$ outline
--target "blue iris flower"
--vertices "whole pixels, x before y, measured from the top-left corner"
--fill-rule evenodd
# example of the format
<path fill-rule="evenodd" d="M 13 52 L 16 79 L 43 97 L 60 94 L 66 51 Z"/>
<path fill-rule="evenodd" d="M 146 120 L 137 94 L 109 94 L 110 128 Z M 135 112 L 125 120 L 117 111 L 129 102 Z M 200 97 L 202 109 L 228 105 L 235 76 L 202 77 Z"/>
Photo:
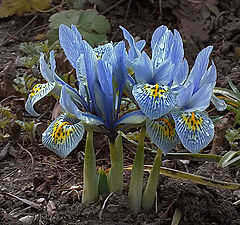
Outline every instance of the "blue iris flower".
<path fill-rule="evenodd" d="M 124 27 L 119 27 L 123 30 L 123 34 L 130 46 L 129 52 L 134 52 L 132 59 L 131 68 L 134 72 L 136 82 L 133 86 L 132 93 L 141 110 L 151 119 L 156 119 L 168 113 L 174 106 L 176 102 L 176 97 L 173 88 L 177 82 L 179 84 L 184 81 L 182 70 L 186 71 L 187 63 L 183 58 L 184 54 L 182 40 L 180 35 L 175 29 L 174 34 L 164 26 L 162 26 L 154 31 L 151 42 L 152 54 L 152 60 L 144 51 L 141 53 L 129 32 Z"/>
<path fill-rule="evenodd" d="M 130 50 L 136 53 L 131 65 L 135 76 L 135 83 L 132 89 L 133 96 L 141 109 L 148 118 L 146 121 L 147 132 L 152 141 L 165 153 L 169 152 L 181 141 L 185 148 L 194 153 L 207 146 L 212 139 L 214 134 L 214 127 L 212 122 L 205 111 L 212 99 L 219 110 L 225 110 L 225 104 L 213 96 L 212 91 L 216 82 L 216 68 L 212 60 L 209 69 L 209 57 L 212 50 L 212 46 L 203 49 L 198 55 L 190 74 L 188 64 L 184 56 L 183 43 L 180 35 L 175 29 L 173 34 L 166 26 L 161 26 L 154 31 L 151 42 L 152 54 L 151 60 L 144 50 L 141 54 L 137 48 L 130 33 L 125 28 L 121 27 L 124 36 L 130 46 Z"/>
<path fill-rule="evenodd" d="M 76 90 L 67 84 L 58 77 L 55 72 L 55 61 L 52 52 L 50 56 L 51 69 L 49 68 L 42 55 L 40 59 L 40 63 L 41 73 L 48 83 L 39 85 L 31 93 L 26 104 L 26 109 L 32 114 L 36 116 L 33 106 L 37 101 L 52 91 L 55 94 L 60 96 L 60 102 L 63 112 L 59 117 L 54 120 L 43 134 L 42 139 L 43 144 L 60 156 L 65 157 L 75 148 L 83 136 L 86 126 L 97 127 L 102 131 L 108 134 L 116 132 L 120 124 L 135 124 L 142 123 L 147 117 L 139 110 L 128 113 L 121 117 L 119 116 L 120 106 L 123 91 L 128 75 L 126 59 L 127 55 L 124 42 L 120 42 L 115 46 L 111 43 L 98 47 L 93 49 L 86 41 L 84 41 L 74 25 L 71 29 L 64 25 L 61 25 L 59 31 L 60 44 L 70 62 L 76 70 L 80 90 Z"/>

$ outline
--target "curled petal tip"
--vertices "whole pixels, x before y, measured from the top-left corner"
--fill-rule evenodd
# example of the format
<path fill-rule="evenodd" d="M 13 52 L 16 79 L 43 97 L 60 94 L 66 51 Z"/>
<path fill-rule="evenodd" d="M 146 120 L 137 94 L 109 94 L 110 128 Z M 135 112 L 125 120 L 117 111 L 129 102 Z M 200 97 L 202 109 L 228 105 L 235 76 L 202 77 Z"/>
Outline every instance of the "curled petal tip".
<path fill-rule="evenodd" d="M 35 111 L 33 107 L 35 103 L 44 97 L 48 94 L 54 89 L 55 85 L 55 83 L 46 83 L 44 84 L 37 84 L 33 87 L 32 91 L 29 95 L 26 103 L 25 106 L 26 111 L 30 113 L 31 115 L 36 116 L 36 117 L 40 115 Z"/>

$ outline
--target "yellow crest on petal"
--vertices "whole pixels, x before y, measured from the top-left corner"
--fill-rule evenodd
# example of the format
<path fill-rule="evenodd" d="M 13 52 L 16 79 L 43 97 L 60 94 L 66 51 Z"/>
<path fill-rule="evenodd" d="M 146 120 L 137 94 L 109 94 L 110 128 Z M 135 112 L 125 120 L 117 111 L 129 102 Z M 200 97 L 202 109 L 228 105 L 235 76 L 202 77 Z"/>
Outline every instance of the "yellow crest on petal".
<path fill-rule="evenodd" d="M 168 89 L 163 87 L 162 85 L 160 88 L 159 84 L 156 83 L 155 85 L 145 85 L 144 90 L 148 92 L 151 95 L 149 96 L 153 96 L 155 100 L 156 97 L 161 98 L 163 97 L 163 93 L 168 93 Z"/>
<path fill-rule="evenodd" d="M 57 143 L 61 143 L 64 142 L 67 137 L 71 134 L 72 134 L 73 130 L 70 125 L 72 125 L 72 123 L 68 122 L 62 122 L 59 120 L 58 119 L 54 125 L 52 135 L 53 141 Z"/>
<path fill-rule="evenodd" d="M 36 84 L 33 88 L 30 94 L 30 98 L 32 98 L 44 88 L 45 88 L 44 84 Z"/>
<path fill-rule="evenodd" d="M 191 113 L 186 113 L 182 115 L 182 117 L 183 121 L 187 124 L 188 128 L 194 131 L 197 130 L 201 130 L 201 126 L 203 121 L 203 118 L 199 115 L 198 115 L 193 112 L 189 112 Z"/>

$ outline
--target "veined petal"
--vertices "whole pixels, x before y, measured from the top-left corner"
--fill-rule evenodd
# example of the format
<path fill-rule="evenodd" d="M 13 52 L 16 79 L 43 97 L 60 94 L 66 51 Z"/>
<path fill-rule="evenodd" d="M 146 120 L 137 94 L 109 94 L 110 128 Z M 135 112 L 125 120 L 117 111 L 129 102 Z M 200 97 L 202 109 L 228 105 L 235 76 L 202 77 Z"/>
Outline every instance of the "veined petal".
<path fill-rule="evenodd" d="M 173 119 L 169 116 L 166 116 L 162 117 L 157 120 L 153 120 L 147 119 L 146 124 L 147 133 L 150 138 L 165 154 L 172 150 L 180 141 L 180 140 L 175 130 L 175 125 Z"/>
<path fill-rule="evenodd" d="M 53 82 L 55 81 L 53 71 L 52 73 L 52 69 L 50 69 L 46 62 L 44 58 L 44 54 L 42 53 L 41 53 L 39 61 L 40 63 L 40 71 L 44 79 L 48 82 Z M 51 61 L 53 64 L 52 60 Z"/>
<path fill-rule="evenodd" d="M 209 106 L 211 97 L 212 95 L 212 85 L 210 84 L 205 84 L 196 92 L 192 95 L 184 106 L 184 111 L 188 111 L 189 112 L 199 110 L 199 111 L 203 111 Z"/>
<path fill-rule="evenodd" d="M 49 82 L 56 82 L 60 85 L 64 85 L 65 83 L 55 72 L 56 67 L 56 63 L 54 57 L 54 51 L 51 51 L 50 54 L 50 58 L 49 60 L 51 65 L 50 69 L 49 66 L 46 62 L 44 58 L 44 54 L 42 53 L 41 52 L 40 61 L 40 71 L 44 79 Z"/>
<path fill-rule="evenodd" d="M 153 82 L 153 67 L 152 62 L 149 57 L 144 51 L 139 58 L 135 60 L 133 64 L 132 63 L 132 67 L 135 73 L 135 78 L 137 82 L 144 82 L 149 83 Z"/>
<path fill-rule="evenodd" d="M 55 83 L 46 83 L 42 84 L 37 84 L 33 87 L 32 91 L 29 95 L 26 103 L 25 106 L 26 111 L 32 115 L 38 117 L 36 116 L 40 116 L 40 114 L 39 114 L 35 111 L 33 107 L 35 103 L 44 97 L 48 94 L 54 89 L 55 85 Z"/>
<path fill-rule="evenodd" d="M 113 100 L 113 83 L 112 68 L 110 64 L 109 63 L 105 63 L 103 60 L 99 59 L 97 63 L 97 66 L 98 78 L 101 88 L 102 92 L 104 95 L 104 112 L 106 120 L 110 126 L 113 120 L 114 122 L 114 108 L 115 106 Z M 96 91 L 95 94 L 96 96 Z"/>
<path fill-rule="evenodd" d="M 97 62 L 97 58 L 91 46 L 85 41 L 83 41 L 82 46 L 83 48 L 84 60 L 86 71 L 87 80 L 87 84 L 89 92 L 89 94 L 95 109 L 98 115 L 100 115 L 99 108 L 98 110 L 96 99 L 97 96 L 95 96 L 95 88 L 97 80 L 97 77 L 95 71 L 95 66 Z"/>
<path fill-rule="evenodd" d="M 189 68 L 188 63 L 186 59 L 185 59 L 180 63 L 179 63 L 175 71 L 175 73 L 173 81 L 172 88 L 175 88 L 180 86 L 183 85 L 183 84 L 187 78 L 189 70 Z"/>
<path fill-rule="evenodd" d="M 166 60 L 169 55 L 171 49 L 171 45 L 173 40 L 173 35 L 171 31 L 167 30 L 163 35 L 159 41 L 157 42 L 156 43 L 152 51 L 152 56 L 153 64 L 154 68 L 156 68 L 165 60 Z"/>
<path fill-rule="evenodd" d="M 79 82 L 87 84 L 86 83 L 86 70 L 84 62 L 84 56 L 85 55 L 81 54 L 80 55 L 76 62 L 76 75 Z"/>
<path fill-rule="evenodd" d="M 177 65 L 183 61 L 184 54 L 183 43 L 180 33 L 176 30 L 174 30 L 174 36 L 173 45 L 171 49 L 171 54 L 170 52 L 171 56 L 172 62 L 176 64 Z"/>
<path fill-rule="evenodd" d="M 113 55 L 113 44 L 111 43 L 106 43 L 108 44 L 100 45 L 97 47 L 93 49 L 93 50 L 96 55 L 97 59 L 103 59 L 105 61 L 110 62 Z"/>
<path fill-rule="evenodd" d="M 194 84 L 193 83 L 189 83 L 188 85 L 183 87 L 178 93 L 176 98 L 177 106 L 182 107 L 182 108 L 187 105 L 188 102 L 192 95 L 194 87 Z"/>
<path fill-rule="evenodd" d="M 53 121 L 42 135 L 42 142 L 46 147 L 54 152 L 58 155 L 64 158 L 76 147 L 82 138 L 84 133 L 84 127 L 81 121 L 80 121 L 76 118 L 67 114 L 62 114 Z"/>
<path fill-rule="evenodd" d="M 158 43 L 160 39 L 161 39 L 163 35 L 168 29 L 166 26 L 162 25 L 163 26 L 158 27 L 154 32 L 152 36 L 151 45 L 151 49 L 153 50 L 156 44 L 157 43 Z"/>
<path fill-rule="evenodd" d="M 138 40 L 140 41 L 136 42 L 136 46 L 139 51 L 141 52 L 145 46 L 146 45 L 146 41 L 144 40 Z"/>
<path fill-rule="evenodd" d="M 126 114 L 119 119 L 117 121 L 115 126 L 119 124 L 139 124 L 143 122 L 148 118 L 146 116 L 141 110 L 137 110 Z"/>
<path fill-rule="evenodd" d="M 198 55 L 196 59 L 193 67 L 191 71 L 187 80 L 187 82 L 193 82 L 195 86 L 194 91 L 195 92 L 196 92 L 199 86 L 201 80 L 204 74 L 205 73 L 209 63 L 209 57 L 213 48 L 212 46 L 207 46 L 209 47 L 204 48 Z"/>
<path fill-rule="evenodd" d="M 126 57 L 127 55 L 125 47 L 125 43 L 122 41 L 118 43 L 114 48 L 115 53 L 113 58 L 114 60 L 114 62 L 112 62 L 113 72 L 114 79 L 116 80 L 118 86 L 119 94 L 121 95 L 122 94 L 125 83 L 128 77 L 128 73 L 126 65 Z M 121 96 L 120 96 L 120 100 L 121 100 Z"/>
<path fill-rule="evenodd" d="M 175 128 L 182 143 L 186 149 L 193 153 L 197 153 L 198 152 L 209 144 L 213 138 L 214 134 L 214 126 L 212 121 L 205 112 L 195 111 L 197 112 L 189 112 L 177 111 L 171 113 L 174 119 L 175 123 Z"/>
<path fill-rule="evenodd" d="M 204 74 L 200 82 L 199 88 L 205 84 L 212 84 L 212 87 L 213 89 L 216 83 L 216 80 L 217 74 L 215 65 L 213 61 L 212 62 L 211 60 L 212 64 Z"/>
<path fill-rule="evenodd" d="M 130 48 L 128 52 L 128 57 L 130 61 L 129 65 L 131 65 L 133 60 L 136 58 L 137 58 L 135 53 L 135 49 L 134 48 Z M 145 40 L 141 40 L 135 43 L 136 44 L 136 48 L 141 52 L 143 49 L 146 43 L 146 42 Z"/>
<path fill-rule="evenodd" d="M 77 30 L 77 29 L 73 24 L 72 29 L 71 29 L 65 25 L 63 25 L 63 24 L 59 26 L 59 36 L 60 44 L 64 51 L 68 59 L 74 68 L 76 68 L 76 64 L 77 60 L 82 52 L 81 46 L 82 42 L 82 38 L 80 34 Z"/>
<path fill-rule="evenodd" d="M 156 119 L 162 116 L 171 110 L 175 104 L 175 95 L 171 89 L 167 86 L 159 84 L 152 85 L 148 84 L 138 84 L 133 87 L 133 94 L 142 111 L 151 119 Z"/>

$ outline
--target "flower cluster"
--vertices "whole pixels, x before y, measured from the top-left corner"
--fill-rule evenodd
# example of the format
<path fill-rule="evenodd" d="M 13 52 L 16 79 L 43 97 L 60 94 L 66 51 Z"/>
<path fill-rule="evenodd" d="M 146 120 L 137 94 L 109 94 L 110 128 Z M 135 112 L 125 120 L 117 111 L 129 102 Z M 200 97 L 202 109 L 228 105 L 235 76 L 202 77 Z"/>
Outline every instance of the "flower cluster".
<path fill-rule="evenodd" d="M 181 141 L 185 148 L 194 153 L 207 146 L 214 136 L 214 127 L 212 122 L 205 111 L 209 104 L 216 81 L 216 68 L 212 60 L 209 67 L 209 57 L 213 46 L 208 46 L 199 53 L 190 74 L 188 64 L 184 56 L 183 44 L 180 34 L 175 29 L 173 34 L 166 26 L 161 26 L 153 33 L 151 42 L 152 54 L 152 59 L 143 51 L 145 44 L 144 40 L 136 42 L 128 31 L 122 27 L 123 34 L 130 47 L 127 53 L 124 41 L 114 44 L 110 43 L 93 48 L 83 39 L 75 26 L 69 27 L 61 25 L 59 29 L 60 44 L 72 66 L 76 69 L 78 84 L 78 91 L 62 80 L 55 72 L 56 66 L 52 51 L 50 55 L 50 69 L 44 58 L 44 54 L 40 58 L 40 70 L 47 83 L 35 85 L 26 103 L 26 110 L 34 116 L 38 116 L 33 107 L 36 102 L 51 92 L 60 97 L 60 102 L 63 112 L 59 117 L 55 119 L 43 134 L 42 139 L 44 145 L 62 157 L 66 157 L 77 145 L 83 136 L 86 125 L 101 127 L 103 132 L 109 134 L 117 130 L 119 124 L 139 124 L 146 120 L 147 133 L 153 142 L 165 153 L 169 152 Z M 136 103 L 140 109 L 119 117 L 121 101 L 124 92 Z M 215 97 L 214 102 L 218 103 Z"/>
<path fill-rule="evenodd" d="M 152 59 L 143 51 L 141 54 L 131 34 L 125 28 L 121 27 L 125 38 L 128 42 L 130 46 L 130 51 L 135 53 L 128 58 L 130 68 L 134 73 L 135 80 L 131 82 L 130 88 L 135 100 L 144 114 L 147 116 L 146 124 L 147 132 L 152 141 L 165 153 L 169 152 L 181 141 L 185 148 L 194 153 L 196 153 L 208 145 L 212 139 L 214 134 L 214 126 L 211 120 L 205 111 L 209 105 L 211 99 L 219 110 L 223 110 L 227 107 L 222 101 L 217 99 L 212 93 L 214 87 L 216 82 L 216 68 L 212 60 L 209 67 L 209 57 L 213 47 L 209 46 L 203 49 L 198 55 L 194 65 L 190 72 L 187 61 L 184 57 L 183 43 L 179 32 L 175 30 L 173 34 L 166 26 L 161 26 L 155 30 L 152 36 L 151 44 L 152 52 Z"/>

